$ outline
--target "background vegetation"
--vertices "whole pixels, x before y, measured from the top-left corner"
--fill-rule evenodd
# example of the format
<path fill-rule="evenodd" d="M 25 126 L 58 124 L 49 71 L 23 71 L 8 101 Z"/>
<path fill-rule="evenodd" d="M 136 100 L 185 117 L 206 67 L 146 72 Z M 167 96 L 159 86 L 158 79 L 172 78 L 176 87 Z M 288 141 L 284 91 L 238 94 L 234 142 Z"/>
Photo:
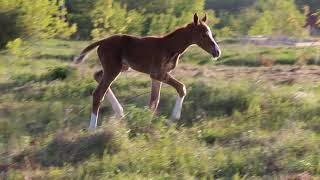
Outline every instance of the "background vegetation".
<path fill-rule="evenodd" d="M 319 47 L 295 47 L 291 45 L 259 46 L 241 40 L 241 37 L 255 35 L 267 35 L 271 37 L 285 37 L 293 41 L 308 37 L 307 30 L 302 28 L 305 19 L 306 5 L 310 6 L 310 11 L 315 12 L 320 8 L 316 0 L 272 0 L 264 1 L 242 0 L 138 0 L 0 0 L 0 57 L 0 178 L 15 179 L 220 179 L 283 179 L 293 177 L 320 178 L 320 96 Z M 217 61 L 212 61 L 211 57 L 198 47 L 191 47 L 183 57 L 175 75 L 187 85 L 188 94 L 184 103 L 181 121 L 168 126 L 168 116 L 173 106 L 176 93 L 170 86 L 163 86 L 159 111 L 156 116 L 152 116 L 145 106 L 148 100 L 150 88 L 149 77 L 132 72 L 124 72 L 112 86 L 120 102 L 124 105 L 126 116 L 122 120 L 114 118 L 109 102 L 103 102 L 99 123 L 99 129 L 95 132 L 87 132 L 91 101 L 91 94 L 97 83 L 93 79 L 93 72 L 101 68 L 94 54 L 83 64 L 75 67 L 71 60 L 93 39 L 98 39 L 117 33 L 126 33 L 138 35 L 149 35 L 164 34 L 191 21 L 194 12 L 209 15 L 209 24 L 216 35 L 224 55 Z"/>

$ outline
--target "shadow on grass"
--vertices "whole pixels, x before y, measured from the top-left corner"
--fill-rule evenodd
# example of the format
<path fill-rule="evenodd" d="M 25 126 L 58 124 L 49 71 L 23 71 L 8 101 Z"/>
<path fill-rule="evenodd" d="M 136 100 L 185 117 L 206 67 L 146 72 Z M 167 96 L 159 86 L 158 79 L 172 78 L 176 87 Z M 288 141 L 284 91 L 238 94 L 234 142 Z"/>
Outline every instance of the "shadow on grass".
<path fill-rule="evenodd" d="M 47 72 L 40 75 L 41 76 L 30 73 L 24 73 L 12 76 L 11 78 L 13 81 L 14 82 L 4 83 L 0 84 L 0 90 L 3 90 L 20 86 L 22 86 L 31 82 L 37 82 L 48 81 L 46 82 L 57 80 L 64 80 L 76 72 L 74 68 L 67 66 L 63 66 L 59 67 L 55 67 L 50 69 L 49 68 Z"/>
<path fill-rule="evenodd" d="M 13 158 L 13 161 L 21 167 L 23 167 L 25 163 L 39 164 L 46 167 L 55 166 L 62 166 L 66 163 L 76 164 L 85 160 L 89 158 L 93 155 L 101 158 L 105 152 L 109 154 L 113 154 L 119 151 L 120 147 L 113 141 L 113 133 L 107 130 L 106 130 L 92 134 L 79 137 L 72 137 L 65 133 L 61 134 L 56 137 L 44 147 L 40 149 L 36 150 L 25 151 L 19 154 Z"/>

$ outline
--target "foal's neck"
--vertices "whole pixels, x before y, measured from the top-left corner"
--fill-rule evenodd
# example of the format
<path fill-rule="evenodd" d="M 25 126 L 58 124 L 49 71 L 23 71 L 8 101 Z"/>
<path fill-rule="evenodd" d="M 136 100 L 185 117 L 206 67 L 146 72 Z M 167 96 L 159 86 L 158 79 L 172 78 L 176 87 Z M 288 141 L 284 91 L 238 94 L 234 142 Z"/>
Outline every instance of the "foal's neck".
<path fill-rule="evenodd" d="M 180 28 L 163 37 L 165 41 L 166 45 L 170 51 L 181 54 L 182 53 L 191 45 L 193 44 L 190 33 L 190 29 L 186 27 L 181 27 L 183 28 Z"/>

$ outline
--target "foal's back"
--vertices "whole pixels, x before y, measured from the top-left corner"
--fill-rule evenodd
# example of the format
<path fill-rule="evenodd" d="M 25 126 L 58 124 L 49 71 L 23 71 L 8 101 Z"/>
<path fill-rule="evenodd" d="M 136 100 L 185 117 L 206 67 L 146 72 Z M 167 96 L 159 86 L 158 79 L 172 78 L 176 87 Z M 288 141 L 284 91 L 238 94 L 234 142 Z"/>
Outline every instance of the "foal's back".
<path fill-rule="evenodd" d="M 149 50 L 159 50 L 156 48 L 160 48 L 161 47 L 162 39 L 164 38 L 154 36 L 140 37 L 129 35 L 113 35 L 103 40 L 104 42 L 100 45 L 103 46 L 112 46 L 113 48 L 122 49 L 120 50 L 125 51 L 129 50 L 131 51 L 135 51 L 144 50 L 142 51 Z"/>
<path fill-rule="evenodd" d="M 104 39 L 98 50 L 99 51 L 103 51 L 107 53 L 113 53 L 121 62 L 121 63 L 129 65 L 132 68 L 136 70 L 141 72 L 148 73 L 148 67 L 153 65 L 155 62 L 159 61 L 164 54 L 163 38 L 150 36 L 144 37 L 139 37 L 128 35 L 114 35 Z"/>

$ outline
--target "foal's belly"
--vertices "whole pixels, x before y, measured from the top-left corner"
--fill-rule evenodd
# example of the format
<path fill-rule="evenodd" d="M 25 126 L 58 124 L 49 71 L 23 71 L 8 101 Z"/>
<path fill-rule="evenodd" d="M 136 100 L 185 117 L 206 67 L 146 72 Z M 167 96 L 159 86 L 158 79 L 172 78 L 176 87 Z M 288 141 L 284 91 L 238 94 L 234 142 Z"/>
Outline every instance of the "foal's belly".
<path fill-rule="evenodd" d="M 147 63 L 140 62 L 140 61 L 133 58 L 122 57 L 122 59 L 123 69 L 127 68 L 128 70 L 128 67 L 132 68 L 132 69 L 137 71 L 140 72 L 148 74 L 150 74 L 150 65 Z"/>

